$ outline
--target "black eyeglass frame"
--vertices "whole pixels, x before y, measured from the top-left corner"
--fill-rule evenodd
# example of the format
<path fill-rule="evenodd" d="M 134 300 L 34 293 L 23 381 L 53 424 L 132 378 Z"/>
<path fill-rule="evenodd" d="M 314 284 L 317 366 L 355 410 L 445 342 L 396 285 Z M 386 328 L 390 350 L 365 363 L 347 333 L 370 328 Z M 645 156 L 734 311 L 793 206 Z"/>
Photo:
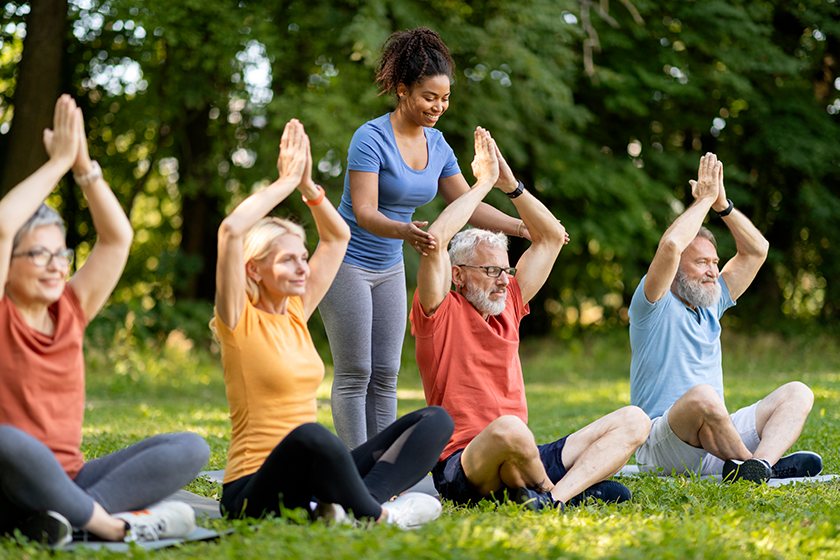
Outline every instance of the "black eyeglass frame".
<path fill-rule="evenodd" d="M 514 278 L 518 270 L 514 267 L 485 266 L 471 265 L 461 264 L 455 266 L 462 267 L 466 267 L 483 269 L 487 277 L 493 278 L 497 278 L 501 276 L 503 270 L 507 275 Z M 498 273 L 494 274 L 490 271 L 496 272 Z"/>

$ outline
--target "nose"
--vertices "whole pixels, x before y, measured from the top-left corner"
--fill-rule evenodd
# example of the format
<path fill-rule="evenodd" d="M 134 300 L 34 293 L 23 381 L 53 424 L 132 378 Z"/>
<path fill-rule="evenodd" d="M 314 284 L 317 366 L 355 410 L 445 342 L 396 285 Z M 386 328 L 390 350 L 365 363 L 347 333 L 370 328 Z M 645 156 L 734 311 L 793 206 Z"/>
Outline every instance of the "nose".
<path fill-rule="evenodd" d="M 500 275 L 500 276 L 496 278 L 496 284 L 498 285 L 507 286 L 510 282 L 510 278 L 506 271 L 503 270 Z"/>

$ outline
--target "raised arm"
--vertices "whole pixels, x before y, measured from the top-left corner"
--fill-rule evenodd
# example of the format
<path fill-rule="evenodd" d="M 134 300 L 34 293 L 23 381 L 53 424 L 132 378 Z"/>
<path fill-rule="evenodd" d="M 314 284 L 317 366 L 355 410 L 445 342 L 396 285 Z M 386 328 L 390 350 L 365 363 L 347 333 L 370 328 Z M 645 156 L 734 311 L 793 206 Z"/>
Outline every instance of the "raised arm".
<path fill-rule="evenodd" d="M 431 315 L 441 304 L 449 291 L 451 283 L 451 268 L 447 248 L 450 240 L 467 222 L 483 199 L 492 189 L 498 178 L 499 168 L 495 143 L 487 131 L 479 127 L 475 132 L 475 157 L 472 163 L 473 172 L 478 180 L 474 186 L 446 207 L 434 223 L 429 227 L 429 231 L 437 241 L 434 247 L 427 249 L 427 255 L 421 258 L 417 281 L 417 287 L 420 304 L 427 315 Z"/>
<path fill-rule="evenodd" d="M 74 179 L 87 199 L 97 237 L 94 247 L 81 269 L 76 272 L 69 281 L 88 319 L 92 319 L 102 308 L 116 285 L 123 271 L 128 258 L 133 236 L 133 232 L 130 222 L 109 185 L 105 182 L 100 167 L 90 160 L 81 109 L 77 109 L 76 130 L 79 145 L 76 160 L 73 166 Z"/>
<path fill-rule="evenodd" d="M 298 189 L 304 197 L 312 213 L 320 241 L 318 246 L 309 261 L 310 267 L 310 275 L 305 293 L 302 298 L 305 317 L 307 321 L 325 295 L 336 276 L 342 262 L 348 246 L 351 234 L 349 226 L 326 197 L 322 189 L 312 181 L 311 174 L 312 161 L 308 138 L 306 138 L 306 149 L 307 158 L 302 180 Z"/>
<path fill-rule="evenodd" d="M 721 273 L 733 301 L 737 300 L 751 284 L 766 258 L 769 248 L 769 243 L 760 232 L 744 214 L 733 208 L 728 215 L 722 218 L 735 239 L 737 252 L 735 256 L 727 262 Z M 723 179 L 723 168 L 721 164 L 719 171 L 719 195 L 712 207 L 719 213 L 724 212 L 729 206 L 729 202 L 726 197 Z"/>
<path fill-rule="evenodd" d="M 250 196 L 237 206 L 232 213 L 223 220 L 218 233 L 218 256 L 216 274 L 216 293 L 215 300 L 217 311 L 222 321 L 231 329 L 235 328 L 246 304 L 246 276 L 243 252 L 243 239 L 248 230 L 293 192 L 300 183 L 307 163 L 303 126 L 295 118 L 286 124 L 281 140 L 280 151 L 277 164 L 280 177 L 265 189 Z"/>
<path fill-rule="evenodd" d="M 695 202 L 674 221 L 661 238 L 657 251 L 649 268 L 644 288 L 647 300 L 652 303 L 661 299 L 669 291 L 679 266 L 681 255 L 696 236 L 709 210 L 718 198 L 719 190 L 718 180 L 722 167 L 714 154 L 708 153 L 700 159 L 697 181 L 690 181 Z"/>
<path fill-rule="evenodd" d="M 523 237 L 530 240 L 530 232 L 519 219 L 510 216 L 485 202 L 481 202 L 470 217 L 467 223 L 471 226 L 492 231 L 499 231 L 509 236 Z M 438 189 L 441 195 L 448 204 L 458 198 L 470 188 L 462 174 L 458 174 L 440 179 Z M 517 185 L 515 180 L 513 186 L 507 190 L 513 191 Z M 495 186 L 502 188 L 503 184 L 499 183 Z M 503 181 L 501 175 L 499 181 Z"/>
<path fill-rule="evenodd" d="M 76 129 L 76 104 L 69 95 L 64 94 L 57 100 L 54 112 L 53 129 L 44 131 L 45 145 L 51 146 L 52 150 L 49 154 L 49 160 L 31 175 L 12 189 L 0 202 L 0 295 L 4 294 L 6 285 L 15 235 L 40 206 L 73 164 L 78 151 L 78 137 Z"/>
<path fill-rule="evenodd" d="M 528 191 L 524 190 L 521 194 L 512 200 L 522 220 L 530 233 L 532 244 L 523 254 L 517 263 L 517 281 L 520 286 L 524 303 L 528 303 L 543 285 L 548 277 L 560 251 L 569 240 L 565 229 L 548 208 Z M 511 192 L 518 186 L 509 167 L 497 149 L 500 166 L 500 182 L 505 179 L 504 183 L 500 188 L 506 192 Z"/>

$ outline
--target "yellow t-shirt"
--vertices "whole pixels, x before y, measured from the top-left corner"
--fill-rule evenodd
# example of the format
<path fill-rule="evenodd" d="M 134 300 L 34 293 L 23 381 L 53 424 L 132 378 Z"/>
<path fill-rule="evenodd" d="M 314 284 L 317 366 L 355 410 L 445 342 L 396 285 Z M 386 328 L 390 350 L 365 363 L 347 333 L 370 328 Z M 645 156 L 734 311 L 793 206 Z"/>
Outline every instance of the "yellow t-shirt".
<path fill-rule="evenodd" d="M 248 301 L 233 331 L 216 315 L 217 334 L 221 343 L 226 391 L 232 423 L 232 435 L 227 460 L 224 483 L 228 483 L 257 471 L 270 453 L 284 437 L 296 427 L 316 420 L 316 391 L 324 375 L 324 365 L 314 346 L 304 318 L 302 300 L 298 297 L 290 297 L 286 315 L 269 314 L 256 308 Z"/>

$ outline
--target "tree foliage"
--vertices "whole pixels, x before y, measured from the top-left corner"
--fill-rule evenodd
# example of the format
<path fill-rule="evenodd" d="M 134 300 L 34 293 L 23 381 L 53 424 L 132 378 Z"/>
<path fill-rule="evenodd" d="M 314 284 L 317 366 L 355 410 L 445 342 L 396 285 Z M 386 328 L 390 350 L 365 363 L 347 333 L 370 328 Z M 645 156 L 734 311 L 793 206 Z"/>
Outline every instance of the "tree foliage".
<path fill-rule="evenodd" d="M 691 201 L 689 185 L 701 154 L 712 150 L 724 161 L 728 196 L 769 237 L 772 254 L 734 316 L 765 326 L 791 320 L 829 324 L 840 314 L 840 286 L 830 280 L 840 276 L 840 236 L 834 224 L 840 216 L 839 51 L 840 10 L 834 0 L 772 1 L 592 0 L 329 0 L 201 1 L 70 0 L 61 81 L 85 109 L 92 149 L 136 227 L 135 247 L 113 302 L 155 324 L 184 319 L 170 308 L 195 299 L 212 299 L 216 229 L 225 212 L 272 178 L 281 128 L 290 117 L 300 118 L 312 138 L 318 177 L 335 203 L 341 194 L 348 142 L 358 125 L 391 109 L 393 101 L 376 95 L 372 71 L 381 44 L 392 31 L 424 24 L 440 32 L 458 64 L 450 109 L 439 124 L 469 180 L 471 132 L 477 124 L 491 129 L 516 173 L 560 218 L 572 236 L 534 309 L 533 329 L 555 328 L 568 335 L 583 327 L 608 328 L 626 322 L 626 306 L 669 221 Z M 14 0 L 6 4 L 0 36 L 0 161 L 8 152 L 8 121 L 28 100 L 15 95 L 29 4 Z M 82 261 L 92 242 L 93 229 L 83 201 L 69 179 L 52 198 L 67 218 Z M 714 222 L 724 260 L 735 253 L 730 237 Z M 301 203 L 291 199 L 278 212 L 308 219 Z M 433 219 L 442 204 L 438 200 L 417 213 Z M 490 201 L 512 212 L 502 196 Z"/>

